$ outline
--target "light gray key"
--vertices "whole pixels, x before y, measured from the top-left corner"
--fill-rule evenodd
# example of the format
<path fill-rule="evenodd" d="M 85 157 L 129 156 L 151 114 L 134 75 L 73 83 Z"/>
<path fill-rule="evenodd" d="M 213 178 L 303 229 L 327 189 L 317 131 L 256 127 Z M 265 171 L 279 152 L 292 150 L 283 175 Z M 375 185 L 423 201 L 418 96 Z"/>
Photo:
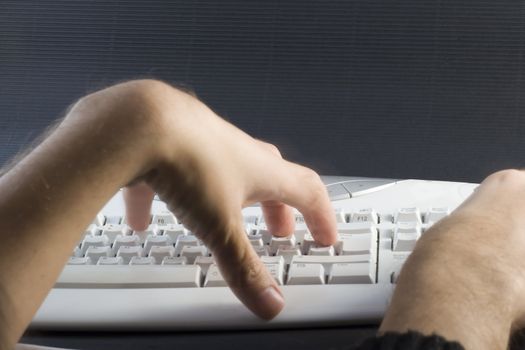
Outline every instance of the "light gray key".
<path fill-rule="evenodd" d="M 258 234 L 262 237 L 264 244 L 269 244 L 273 236 L 269 230 L 266 226 L 267 225 L 258 225 L 256 233 Z"/>
<path fill-rule="evenodd" d="M 107 215 L 105 224 L 108 225 L 120 225 L 122 221 L 122 216 L 108 216 Z"/>
<path fill-rule="evenodd" d="M 195 259 L 194 263 L 195 265 L 199 265 L 201 268 L 202 273 L 205 275 L 211 265 L 215 264 L 215 261 L 213 257 L 209 256 L 197 256 Z"/>
<path fill-rule="evenodd" d="M 104 266 L 103 268 L 99 266 L 74 266 L 68 265 L 62 272 L 57 281 L 55 288 L 165 288 L 200 287 L 200 282 L 201 276 L 200 267 L 196 265 L 168 265 L 164 266 L 156 265 L 143 265 L 131 266 L 127 265 L 119 266 Z"/>
<path fill-rule="evenodd" d="M 115 239 L 112 248 L 114 255 L 116 255 L 121 246 L 140 246 L 141 244 L 140 239 L 138 236 L 134 235 L 125 236 L 121 235 L 118 235 Z"/>
<path fill-rule="evenodd" d="M 279 285 L 284 285 L 285 261 L 282 256 L 268 256 L 266 257 L 261 257 L 261 260 L 277 283 Z"/>
<path fill-rule="evenodd" d="M 184 257 L 166 257 L 164 258 L 163 259 L 161 265 L 186 265 L 187 263 L 187 259 Z"/>
<path fill-rule="evenodd" d="M 128 264 L 133 257 L 142 257 L 143 255 L 143 251 L 141 246 L 121 246 L 118 251 L 116 256 L 118 257 L 122 257 L 126 265 L 127 264 Z"/>
<path fill-rule="evenodd" d="M 96 264 L 98 261 L 100 257 L 108 257 L 112 256 L 111 249 L 109 246 L 104 246 L 98 247 L 92 246 L 87 249 L 85 256 L 91 258 L 92 261 Z"/>
<path fill-rule="evenodd" d="M 155 258 L 156 263 L 159 264 L 163 261 L 164 258 L 169 257 L 174 257 L 175 252 L 175 248 L 173 246 L 169 245 L 170 246 L 152 246 L 147 256 Z"/>
<path fill-rule="evenodd" d="M 144 253 L 145 255 L 149 254 L 150 250 L 153 246 L 172 246 L 173 242 L 172 242 L 170 237 L 169 236 L 161 235 L 151 235 L 151 234 L 147 236 L 147 237 L 144 244 Z"/>
<path fill-rule="evenodd" d="M 94 219 L 93 218 L 92 224 L 99 227 L 104 225 L 106 220 L 105 216 L 101 213 L 98 213 Z"/>
<path fill-rule="evenodd" d="M 260 247 L 264 246 L 264 243 L 261 235 L 257 234 L 255 235 L 249 235 L 248 238 L 250 242 L 253 247 Z"/>
<path fill-rule="evenodd" d="M 124 265 L 124 260 L 121 258 L 123 257 L 100 257 L 98 260 L 97 265 Z"/>
<path fill-rule="evenodd" d="M 360 209 L 359 211 L 352 213 L 351 218 L 351 222 L 369 222 L 375 224 L 379 223 L 378 222 L 378 216 L 375 210 L 371 208 L 366 208 L 368 209 Z"/>
<path fill-rule="evenodd" d="M 167 211 L 163 211 L 153 215 L 152 222 L 150 223 L 160 226 L 172 225 L 177 224 L 177 221 L 175 217 L 171 212 Z"/>
<path fill-rule="evenodd" d="M 288 273 L 287 285 L 300 285 L 321 284 L 325 284 L 325 272 L 322 264 L 311 264 L 291 263 Z"/>
<path fill-rule="evenodd" d="M 141 243 L 145 242 L 148 236 L 152 235 L 153 236 L 160 235 L 161 231 L 158 226 L 159 225 L 154 224 L 150 224 L 146 230 L 142 231 L 134 231 L 133 234 L 139 237 Z"/>
<path fill-rule="evenodd" d="M 155 259 L 152 257 L 141 257 L 135 256 L 133 257 L 132 257 L 129 263 L 129 265 L 155 265 L 156 263 Z"/>
<path fill-rule="evenodd" d="M 109 246 L 109 240 L 107 236 L 103 235 L 104 236 L 85 236 L 81 244 L 81 251 L 84 256 L 88 248 L 94 246 L 94 247 Z"/>
<path fill-rule="evenodd" d="M 351 223 L 337 224 L 337 232 L 340 234 L 373 234 L 377 232 L 376 226 L 371 222 L 349 222 Z"/>
<path fill-rule="evenodd" d="M 254 250 L 259 257 L 267 256 L 269 255 L 268 248 L 267 246 L 256 246 L 258 247 L 254 247 L 253 246 Z"/>
<path fill-rule="evenodd" d="M 67 265 L 92 265 L 92 260 L 88 257 L 70 257 L 68 261 Z"/>
<path fill-rule="evenodd" d="M 338 254 L 343 255 L 352 255 L 375 254 L 377 250 L 377 234 L 344 234 L 339 236 L 339 239 L 336 245 Z"/>
<path fill-rule="evenodd" d="M 305 234 L 301 244 L 301 250 L 303 254 L 308 254 L 310 247 L 315 246 L 316 246 L 316 243 L 313 237 L 310 233 L 306 233 L 308 234 Z"/>
<path fill-rule="evenodd" d="M 394 221 L 395 223 L 406 222 L 413 222 L 421 224 L 421 214 L 418 208 L 416 207 L 413 207 L 409 208 L 402 208 L 398 209 L 394 217 Z"/>
<path fill-rule="evenodd" d="M 397 226 L 394 231 L 393 240 L 393 250 L 401 252 L 409 252 L 413 250 L 415 246 L 417 241 L 421 235 L 421 229 L 420 225 L 416 222 L 400 222 Z"/>
<path fill-rule="evenodd" d="M 284 258 L 285 265 L 286 264 L 290 264 L 291 261 L 294 256 L 301 255 L 301 251 L 299 247 L 285 246 L 280 245 L 276 253 L 276 256 L 280 256 Z"/>
<path fill-rule="evenodd" d="M 335 251 L 333 246 L 321 247 L 317 247 L 311 246 L 309 249 L 308 255 L 319 256 L 333 256 L 335 255 Z"/>
<path fill-rule="evenodd" d="M 84 236 L 95 236 L 99 234 L 100 232 L 99 227 L 93 224 L 90 224 L 86 229 L 84 232 Z"/>
<path fill-rule="evenodd" d="M 286 237 L 272 237 L 271 242 L 270 240 L 269 250 L 270 254 L 275 254 L 277 251 L 281 246 L 286 247 L 286 246 L 290 247 L 294 247 L 296 242 L 295 237 L 293 234 Z"/>
<path fill-rule="evenodd" d="M 179 236 L 177 239 L 175 246 L 175 254 L 179 256 L 184 246 L 199 246 L 200 244 L 198 240 L 195 236 Z"/>
<path fill-rule="evenodd" d="M 425 223 L 432 225 L 436 222 L 449 215 L 451 210 L 447 207 L 442 207 L 440 208 L 431 208 L 425 215 Z"/>
<path fill-rule="evenodd" d="M 371 284 L 375 283 L 376 277 L 376 265 L 369 263 L 337 263 L 332 265 L 331 271 L 328 278 L 328 284 Z"/>
<path fill-rule="evenodd" d="M 204 287 L 224 287 L 228 286 L 222 275 L 217 265 L 213 264 L 213 265 L 209 266 L 208 272 L 207 272 L 204 283 Z"/>
<path fill-rule="evenodd" d="M 207 254 L 207 248 L 204 246 L 183 246 L 181 251 L 180 256 L 183 256 L 187 258 L 189 264 L 193 264 L 197 256 L 206 256 Z"/>
<path fill-rule="evenodd" d="M 128 226 L 124 225 L 110 224 L 106 224 L 106 225 L 102 227 L 102 235 L 106 235 L 108 238 L 110 243 L 113 243 L 117 236 L 120 235 L 124 236 L 127 235 L 131 234 L 131 230 Z"/>
<path fill-rule="evenodd" d="M 174 224 L 176 225 L 169 225 L 165 226 L 161 229 L 163 229 L 162 235 L 169 236 L 172 242 L 176 242 L 179 236 L 183 236 L 187 233 L 186 232 L 183 226 L 179 224 Z"/>

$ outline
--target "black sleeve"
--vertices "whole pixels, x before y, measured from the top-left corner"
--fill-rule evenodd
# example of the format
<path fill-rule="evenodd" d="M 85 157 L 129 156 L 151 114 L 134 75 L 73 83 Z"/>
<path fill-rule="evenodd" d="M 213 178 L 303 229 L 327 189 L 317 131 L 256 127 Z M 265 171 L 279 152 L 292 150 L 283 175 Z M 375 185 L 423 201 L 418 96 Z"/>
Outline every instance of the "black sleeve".
<path fill-rule="evenodd" d="M 455 341 L 448 341 L 440 335 L 435 334 L 427 336 L 415 331 L 408 331 L 407 333 L 387 332 L 380 336 L 366 339 L 362 344 L 354 350 L 465 350 L 461 344 Z"/>

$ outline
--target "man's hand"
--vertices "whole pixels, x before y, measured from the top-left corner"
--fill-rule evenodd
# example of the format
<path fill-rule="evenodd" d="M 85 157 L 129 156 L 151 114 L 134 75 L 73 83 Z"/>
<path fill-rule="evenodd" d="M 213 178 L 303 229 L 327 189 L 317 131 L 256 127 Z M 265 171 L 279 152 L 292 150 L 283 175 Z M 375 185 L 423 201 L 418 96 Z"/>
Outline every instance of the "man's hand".
<path fill-rule="evenodd" d="M 423 235 L 402 270 L 392 301 L 381 326 L 380 332 L 416 330 L 426 334 L 438 333 L 451 340 L 458 340 L 468 349 L 505 349 L 511 331 L 525 326 L 525 206 L 525 172 L 516 170 L 504 170 L 489 176 L 476 190 L 473 195 L 448 217 L 439 222 Z"/>
<path fill-rule="evenodd" d="M 241 301 L 260 317 L 270 319 L 279 313 L 285 303 L 275 282 L 253 251 L 243 230 L 241 208 L 255 202 L 261 202 L 266 221 L 273 234 L 283 236 L 293 233 L 294 219 L 290 206 L 299 208 L 319 245 L 330 245 L 336 241 L 335 218 L 325 189 L 318 175 L 311 170 L 283 160 L 275 147 L 252 138 L 219 117 L 197 99 L 164 83 L 148 80 L 120 84 L 84 97 L 72 107 L 65 119 L 48 138 L 0 179 L 0 233 L 3 243 L 0 247 L 0 306 L 4 319 L 2 339 L 14 344 L 53 285 L 84 229 L 104 204 L 122 187 L 130 185 L 125 192 L 129 223 L 135 229 L 142 229 L 147 225 L 153 192 L 157 192 L 178 218 L 210 247 L 227 282 Z"/>

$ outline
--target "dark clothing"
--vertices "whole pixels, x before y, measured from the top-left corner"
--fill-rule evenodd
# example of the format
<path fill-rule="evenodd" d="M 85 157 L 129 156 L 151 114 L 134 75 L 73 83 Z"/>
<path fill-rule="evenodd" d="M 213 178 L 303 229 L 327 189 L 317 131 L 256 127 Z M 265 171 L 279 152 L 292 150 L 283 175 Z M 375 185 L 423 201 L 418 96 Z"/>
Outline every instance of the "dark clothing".
<path fill-rule="evenodd" d="M 455 341 L 449 341 L 441 336 L 434 334 L 430 336 L 426 336 L 418 332 L 410 331 L 406 333 L 387 332 L 380 336 L 367 339 L 359 346 L 354 350 L 465 350 L 461 344 Z"/>

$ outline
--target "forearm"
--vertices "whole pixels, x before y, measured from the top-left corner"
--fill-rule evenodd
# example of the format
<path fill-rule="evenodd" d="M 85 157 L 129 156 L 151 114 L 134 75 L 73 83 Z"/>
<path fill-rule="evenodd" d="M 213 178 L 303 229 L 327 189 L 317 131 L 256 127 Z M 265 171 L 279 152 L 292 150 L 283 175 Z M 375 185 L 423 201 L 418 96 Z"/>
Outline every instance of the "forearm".
<path fill-rule="evenodd" d="M 390 306 L 380 328 L 381 333 L 389 331 L 404 332 L 410 330 L 415 330 L 428 335 L 436 333 L 450 340 L 458 341 L 467 349 L 505 349 L 514 319 L 515 292 L 517 288 L 507 276 L 512 268 L 502 265 L 501 261 L 487 258 L 491 254 L 485 254 L 487 249 L 502 252 L 507 251 L 501 246 L 501 235 L 502 225 L 483 225 L 472 218 L 465 220 L 455 218 L 440 223 L 423 237 L 403 268 Z"/>
<path fill-rule="evenodd" d="M 156 124 L 161 121 L 161 111 L 153 107 L 145 94 L 133 87 L 112 91 L 112 97 L 101 92 L 83 99 L 74 106 L 66 118 L 46 140 L 0 179 L 0 233 L 2 241 L 0 248 L 0 286 L 5 292 L 0 303 L 7 324 L 1 324 L 9 343 L 13 344 L 22 333 L 55 281 L 82 232 L 107 200 L 130 181 L 152 170 L 162 153 L 162 127 Z M 162 90 L 157 93 L 170 93 L 168 87 L 155 82 L 153 88 Z"/>

